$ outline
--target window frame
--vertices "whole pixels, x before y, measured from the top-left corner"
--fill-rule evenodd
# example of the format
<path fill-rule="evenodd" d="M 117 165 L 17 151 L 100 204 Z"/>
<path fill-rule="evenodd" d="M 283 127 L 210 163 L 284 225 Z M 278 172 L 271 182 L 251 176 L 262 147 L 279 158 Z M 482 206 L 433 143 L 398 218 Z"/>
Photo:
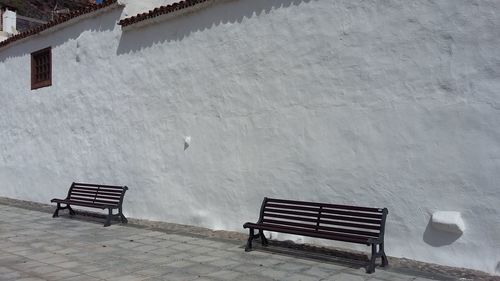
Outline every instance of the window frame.
<path fill-rule="evenodd" d="M 42 49 L 35 52 L 31 53 L 31 90 L 38 89 L 43 87 L 47 87 L 52 85 L 52 54 L 51 47 L 47 47 L 47 48 Z M 40 81 L 36 81 L 36 77 L 38 73 L 36 71 L 35 58 L 40 55 L 45 54 L 43 53 L 48 53 L 48 79 L 47 79 Z"/>

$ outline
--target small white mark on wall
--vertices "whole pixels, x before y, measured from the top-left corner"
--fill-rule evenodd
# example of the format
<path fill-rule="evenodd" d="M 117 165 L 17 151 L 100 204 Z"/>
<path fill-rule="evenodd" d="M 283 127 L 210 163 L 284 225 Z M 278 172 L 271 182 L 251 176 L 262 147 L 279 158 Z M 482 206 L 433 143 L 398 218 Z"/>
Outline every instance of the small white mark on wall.
<path fill-rule="evenodd" d="M 184 150 L 185 150 L 190 146 L 191 140 L 191 136 L 185 136 L 184 139 Z"/>

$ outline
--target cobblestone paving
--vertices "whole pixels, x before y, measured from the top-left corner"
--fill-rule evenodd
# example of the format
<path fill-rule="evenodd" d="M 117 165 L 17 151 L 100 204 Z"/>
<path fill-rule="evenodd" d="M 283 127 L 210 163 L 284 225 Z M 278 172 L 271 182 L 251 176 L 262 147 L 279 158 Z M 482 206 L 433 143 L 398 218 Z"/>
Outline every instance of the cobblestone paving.
<path fill-rule="evenodd" d="M 348 265 L 338 262 L 299 257 L 294 255 L 257 250 L 248 253 L 244 252 L 242 240 L 216 239 L 196 234 L 167 232 L 115 224 L 110 227 L 104 228 L 101 221 L 97 222 L 70 218 L 62 216 L 54 219 L 46 212 L 0 204 L 0 280 L 20 280 L 24 281 L 47 280 L 89 281 L 98 280 L 122 281 L 143 280 L 236 280 L 243 281 L 257 280 L 261 281 L 272 280 L 302 281 L 323 280 L 347 281 L 408 280 L 418 281 L 435 280 L 454 280 L 453 278 L 437 279 L 431 277 L 425 278 L 419 274 L 411 274 L 377 268 L 375 274 L 366 274 L 362 265 Z"/>

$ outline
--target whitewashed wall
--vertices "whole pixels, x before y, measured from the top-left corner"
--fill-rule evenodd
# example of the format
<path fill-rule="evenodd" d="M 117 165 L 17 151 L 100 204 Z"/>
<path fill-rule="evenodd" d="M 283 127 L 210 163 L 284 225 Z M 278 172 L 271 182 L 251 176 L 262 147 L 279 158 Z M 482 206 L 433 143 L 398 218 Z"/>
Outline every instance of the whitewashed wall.
<path fill-rule="evenodd" d="M 47 35 L 39 36 L 0 51 L 0 196 L 48 203 L 51 198 L 64 196 L 72 181 L 125 184 L 131 187 L 124 206 L 127 216 L 241 231 L 244 221 L 256 221 L 261 200 L 264 196 L 383 207 L 389 207 L 386 238 L 388 255 L 500 273 L 500 1 L 363 1 L 239 0 L 225 3 L 179 18 L 122 33 L 116 22 L 125 11 L 118 9 Z M 53 46 L 53 86 L 30 91 L 30 52 Z M 427 224 L 433 211 L 460 211 L 468 228 L 461 237 L 437 231 Z M 192 136 L 191 146 L 184 151 L 183 136 Z"/>
<path fill-rule="evenodd" d="M 174 3 L 179 1 L 175 0 L 118 0 L 118 2 L 122 5 L 124 5 L 124 9 L 122 17 L 124 17 L 135 16 L 136 14 L 146 12 L 155 8 Z"/>

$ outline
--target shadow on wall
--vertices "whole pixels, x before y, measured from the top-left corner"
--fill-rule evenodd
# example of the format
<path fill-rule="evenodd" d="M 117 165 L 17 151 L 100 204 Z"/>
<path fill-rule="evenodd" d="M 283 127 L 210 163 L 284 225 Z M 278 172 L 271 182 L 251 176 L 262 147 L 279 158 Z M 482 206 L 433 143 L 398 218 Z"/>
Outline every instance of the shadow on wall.
<path fill-rule="evenodd" d="M 82 20 L 76 24 L 70 24 L 62 29 L 51 32 L 47 34 L 42 34 L 34 35 L 24 39 L 20 39 L 24 42 L 15 42 L 8 46 L 2 51 L 0 51 L 0 62 L 3 62 L 9 58 L 19 57 L 50 46 L 54 48 L 65 43 L 73 39 L 77 39 L 83 32 L 98 32 L 111 31 L 115 29 L 116 25 L 119 20 L 122 13 L 123 7 L 119 7 L 114 9 L 111 11 Z M 35 38 L 38 40 L 30 40 Z"/>
<path fill-rule="evenodd" d="M 449 245 L 456 241 L 463 234 L 457 233 L 447 232 L 438 230 L 433 227 L 430 219 L 429 221 L 423 235 L 423 238 L 424 242 L 434 247 L 439 247 Z"/>
<path fill-rule="evenodd" d="M 180 41 L 194 32 L 206 30 L 221 24 L 232 23 L 241 23 L 243 19 L 261 15 L 263 13 L 267 14 L 274 10 L 281 8 L 286 8 L 292 6 L 298 6 L 303 2 L 307 3 L 315 0 L 234 0 L 216 3 L 211 6 L 195 12 L 179 16 L 159 22 L 150 24 L 136 28 L 131 25 L 131 29 L 123 31 L 117 51 L 118 55 L 137 51 L 160 43 L 174 41 Z"/>

